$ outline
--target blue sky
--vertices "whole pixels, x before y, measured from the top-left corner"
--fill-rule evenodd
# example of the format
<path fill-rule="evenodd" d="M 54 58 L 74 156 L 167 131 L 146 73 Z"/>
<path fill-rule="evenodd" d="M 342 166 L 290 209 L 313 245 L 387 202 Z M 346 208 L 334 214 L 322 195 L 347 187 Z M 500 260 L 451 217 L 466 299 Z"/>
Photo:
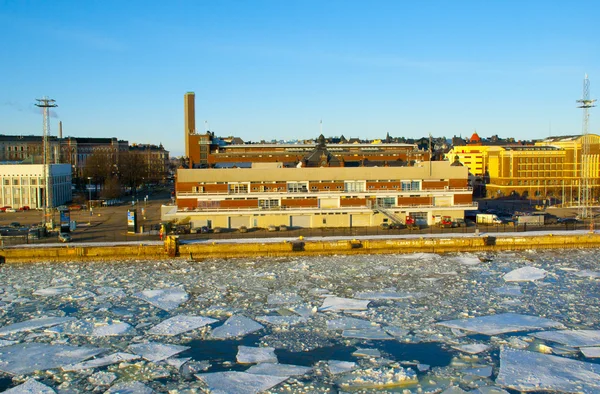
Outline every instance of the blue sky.
<path fill-rule="evenodd" d="M 56 134 L 58 119 L 63 121 L 64 136 L 117 137 L 135 143 L 162 143 L 174 156 L 183 154 L 183 94 L 188 91 L 196 92 L 197 128 L 203 132 L 205 119 L 218 136 L 234 135 L 251 141 L 318 137 L 321 118 L 325 136 L 381 138 L 386 135 L 411 137 L 469 135 L 475 130 L 484 138 L 495 134 L 523 139 L 581 133 L 582 115 L 574 102 L 581 97 L 583 75 L 589 73 L 592 97 L 600 97 L 600 44 L 594 29 L 600 14 L 600 2 L 590 2 L 584 7 L 573 2 L 545 1 L 309 1 L 280 0 L 266 1 L 14 1 L 0 0 L 0 134 L 42 135 L 42 118 L 32 103 L 45 94 L 58 102 L 51 133 Z M 600 110 L 591 110 L 590 132 L 598 133 Z"/>

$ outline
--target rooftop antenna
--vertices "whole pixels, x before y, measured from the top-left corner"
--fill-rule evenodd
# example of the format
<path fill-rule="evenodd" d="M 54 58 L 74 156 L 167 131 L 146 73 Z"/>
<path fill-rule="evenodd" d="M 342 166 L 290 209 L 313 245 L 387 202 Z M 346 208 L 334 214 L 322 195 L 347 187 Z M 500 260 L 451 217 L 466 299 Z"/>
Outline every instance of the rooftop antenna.
<path fill-rule="evenodd" d="M 590 198 L 590 178 L 594 172 L 591 164 L 589 141 L 589 109 L 595 106 L 595 99 L 590 99 L 590 84 L 587 73 L 585 75 L 583 85 L 583 98 L 577 101 L 580 105 L 577 107 L 583 109 L 582 135 L 582 149 L 581 156 L 580 179 L 580 199 L 579 203 L 580 209 L 580 214 L 581 218 L 585 218 L 589 217 L 588 206 Z"/>
<path fill-rule="evenodd" d="M 205 128 L 206 132 L 209 132 L 210 131 L 208 122 L 209 121 L 205 120 Z"/>
<path fill-rule="evenodd" d="M 43 208 L 43 224 L 46 228 L 48 221 L 48 209 L 51 209 L 53 204 L 52 191 L 53 191 L 52 178 L 49 173 L 48 163 L 50 162 L 49 157 L 50 150 L 48 144 L 48 136 L 50 131 L 49 112 L 49 108 L 57 107 L 55 100 L 44 97 L 41 99 L 36 99 L 37 103 L 35 105 L 43 109 L 43 175 L 44 185 Z"/>

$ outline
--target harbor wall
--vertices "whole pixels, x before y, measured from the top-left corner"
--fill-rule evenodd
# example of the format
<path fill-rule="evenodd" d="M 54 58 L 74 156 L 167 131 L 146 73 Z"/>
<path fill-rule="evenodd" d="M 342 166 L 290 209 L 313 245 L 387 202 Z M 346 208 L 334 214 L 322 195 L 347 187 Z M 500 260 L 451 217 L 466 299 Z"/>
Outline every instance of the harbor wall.
<path fill-rule="evenodd" d="M 33 248 L 29 247 L 0 248 L 0 263 L 62 261 L 105 261 L 161 259 L 178 258 L 200 260 L 211 258 L 228 258 L 325 255 L 346 254 L 384 254 L 425 252 L 430 253 L 497 251 L 539 249 L 600 248 L 600 234 L 589 233 L 588 234 L 523 236 L 484 236 L 436 238 L 353 239 L 349 240 L 305 240 L 301 237 L 293 241 L 285 240 L 278 242 L 243 242 L 220 243 L 208 241 L 199 243 L 181 243 L 178 238 L 171 236 L 166 239 L 164 245 L 157 244 L 80 246 L 63 245 L 56 247 Z"/>

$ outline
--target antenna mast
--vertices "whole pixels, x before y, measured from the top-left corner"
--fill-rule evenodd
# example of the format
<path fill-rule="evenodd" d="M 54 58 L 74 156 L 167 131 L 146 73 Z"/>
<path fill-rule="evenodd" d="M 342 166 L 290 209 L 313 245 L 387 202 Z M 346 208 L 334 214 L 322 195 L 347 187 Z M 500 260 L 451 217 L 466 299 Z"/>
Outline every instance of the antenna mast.
<path fill-rule="evenodd" d="M 48 141 L 49 132 L 50 132 L 49 112 L 49 108 L 57 107 L 55 100 L 45 97 L 41 99 L 36 99 L 37 103 L 35 105 L 43 109 L 43 178 L 44 182 L 43 211 L 43 224 L 46 228 L 48 221 L 48 208 L 52 209 L 53 203 L 53 187 L 49 170 L 48 165 L 50 161 L 49 159 L 50 149 Z"/>
<path fill-rule="evenodd" d="M 580 105 L 577 107 L 583 109 L 582 136 L 581 164 L 580 171 L 580 217 L 585 218 L 589 217 L 588 206 L 590 202 L 590 178 L 595 175 L 591 165 L 589 131 L 589 109 L 595 106 L 594 104 L 596 100 L 590 99 L 590 82 L 586 73 L 583 83 L 583 98 L 577 101 Z"/>

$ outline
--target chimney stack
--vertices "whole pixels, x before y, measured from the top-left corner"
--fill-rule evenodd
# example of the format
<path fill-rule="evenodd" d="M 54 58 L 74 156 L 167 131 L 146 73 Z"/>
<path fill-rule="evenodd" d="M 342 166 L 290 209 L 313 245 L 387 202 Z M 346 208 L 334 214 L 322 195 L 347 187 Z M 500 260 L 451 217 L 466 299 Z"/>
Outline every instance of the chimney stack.
<path fill-rule="evenodd" d="M 62 121 L 59 121 L 58 127 L 59 126 L 58 134 L 58 138 L 61 139 L 62 139 Z"/>

